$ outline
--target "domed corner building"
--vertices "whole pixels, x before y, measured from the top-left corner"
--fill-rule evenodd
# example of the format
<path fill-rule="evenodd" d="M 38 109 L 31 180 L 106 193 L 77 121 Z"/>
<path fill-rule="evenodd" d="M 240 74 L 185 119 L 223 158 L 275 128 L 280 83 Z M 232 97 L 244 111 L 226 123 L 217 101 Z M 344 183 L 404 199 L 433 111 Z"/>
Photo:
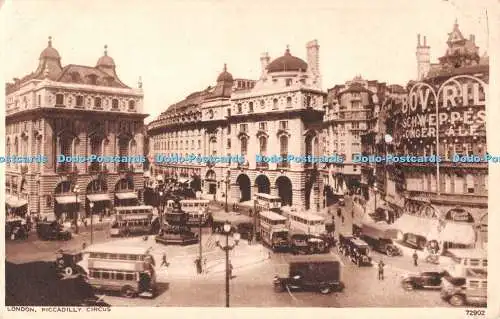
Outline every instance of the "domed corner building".
<path fill-rule="evenodd" d="M 42 154 L 46 156 L 47 164 L 6 164 L 6 205 L 10 213 L 21 215 L 28 213 L 37 214 L 48 219 L 69 219 L 108 212 L 114 205 L 136 204 L 144 188 L 143 163 L 58 163 L 57 156 L 135 156 L 144 154 L 144 122 L 142 84 L 137 88 L 132 88 L 123 83 L 117 75 L 115 61 L 108 55 L 107 47 L 95 66 L 70 64 L 63 66 L 61 56 L 49 37 L 48 46 L 40 53 L 37 70 L 6 85 L 6 155 L 31 155 Z M 91 211 L 90 202 L 95 203 Z"/>
<path fill-rule="evenodd" d="M 441 158 L 442 163 L 408 163 L 393 166 L 403 185 L 406 216 L 395 222 L 404 235 L 404 240 L 412 246 L 424 247 L 426 242 L 436 240 L 444 249 L 465 248 L 487 248 L 488 209 L 488 163 L 473 163 L 473 156 L 483 158 L 486 152 L 485 106 L 487 102 L 489 71 L 488 54 L 480 55 L 473 35 L 465 39 L 456 22 L 447 40 L 447 50 L 435 65 L 430 63 L 429 54 L 430 49 L 424 37 L 422 42 L 419 34 L 417 49 L 418 80 L 408 83 L 408 95 L 401 103 L 398 114 L 394 119 L 396 130 L 395 138 L 399 154 L 407 154 L 419 156 L 429 156 L 438 154 Z M 399 178 L 389 178 L 387 188 L 389 194 L 395 187 L 395 181 Z M 457 158 L 461 158 L 463 162 L 456 162 Z"/>
<path fill-rule="evenodd" d="M 293 55 L 288 47 L 283 54 L 272 61 L 267 52 L 260 55 L 261 73 L 258 81 L 233 77 L 226 66 L 216 79 L 215 85 L 191 94 L 183 100 L 168 107 L 166 111 L 147 126 L 152 154 L 161 154 L 239 156 L 241 160 L 228 163 L 153 163 L 151 175 L 160 180 L 173 180 L 200 190 L 204 198 L 222 201 L 229 197 L 229 203 L 238 202 L 253 209 L 252 199 L 256 193 L 264 193 L 280 197 L 282 204 L 316 208 L 321 202 L 323 183 L 321 167 L 307 163 L 290 162 L 286 160 L 288 154 L 303 155 L 320 154 L 320 148 L 326 92 L 322 91 L 319 67 L 319 44 L 315 39 L 306 44 L 307 61 Z M 285 160 L 276 164 L 256 160 L 256 155 L 284 155 Z"/>

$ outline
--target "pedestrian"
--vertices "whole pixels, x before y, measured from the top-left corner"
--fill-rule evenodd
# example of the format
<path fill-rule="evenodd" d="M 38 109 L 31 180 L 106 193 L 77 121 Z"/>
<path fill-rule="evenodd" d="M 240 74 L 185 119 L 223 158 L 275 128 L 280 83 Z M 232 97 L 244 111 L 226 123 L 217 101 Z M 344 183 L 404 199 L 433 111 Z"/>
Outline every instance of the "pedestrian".
<path fill-rule="evenodd" d="M 160 267 L 163 266 L 168 267 L 167 258 L 167 257 L 166 253 L 163 253 L 162 258 L 162 262 L 160 266 Z"/>
<path fill-rule="evenodd" d="M 229 278 L 232 279 L 234 278 L 233 273 L 233 267 L 231 263 L 229 265 Z"/>
<path fill-rule="evenodd" d="M 341 217 L 341 215 L 342 213 L 340 208 L 338 208 L 337 211 L 337 216 L 340 217 Z"/>
<path fill-rule="evenodd" d="M 378 264 L 378 279 L 380 280 L 384 280 L 384 267 L 385 265 L 383 261 L 381 259 Z"/>
<path fill-rule="evenodd" d="M 344 224 L 344 215 L 341 215 L 342 224 Z"/>
<path fill-rule="evenodd" d="M 418 255 L 416 250 L 415 249 L 413 256 L 414 266 L 418 266 Z"/>
<path fill-rule="evenodd" d="M 82 250 L 85 250 L 87 246 L 87 245 L 84 241 L 82 245 Z"/>

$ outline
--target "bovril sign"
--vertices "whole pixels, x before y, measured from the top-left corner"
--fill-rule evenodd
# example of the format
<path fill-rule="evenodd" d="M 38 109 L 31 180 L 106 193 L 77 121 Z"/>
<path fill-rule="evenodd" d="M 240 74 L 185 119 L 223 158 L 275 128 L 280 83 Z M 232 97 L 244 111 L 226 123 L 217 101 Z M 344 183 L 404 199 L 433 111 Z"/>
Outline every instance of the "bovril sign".
<path fill-rule="evenodd" d="M 408 96 L 403 98 L 401 111 L 403 115 L 402 126 L 405 132 L 403 138 L 415 138 L 436 137 L 436 129 L 439 125 L 441 135 L 453 137 L 458 136 L 474 136 L 478 135 L 478 129 L 484 127 L 486 119 L 485 105 L 487 97 L 488 85 L 480 79 L 472 76 L 458 76 L 447 80 L 440 88 L 434 88 L 425 83 L 417 83 L 412 88 Z M 436 113 L 436 104 L 439 106 Z"/>

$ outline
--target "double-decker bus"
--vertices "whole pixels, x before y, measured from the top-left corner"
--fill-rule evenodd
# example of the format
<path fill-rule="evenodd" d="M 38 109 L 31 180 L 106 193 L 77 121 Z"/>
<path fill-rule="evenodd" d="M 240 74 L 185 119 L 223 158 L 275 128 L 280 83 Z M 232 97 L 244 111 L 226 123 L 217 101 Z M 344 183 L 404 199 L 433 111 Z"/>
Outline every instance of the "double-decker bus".
<path fill-rule="evenodd" d="M 287 249 L 289 246 L 288 236 L 289 234 L 288 228 L 286 226 L 287 218 L 281 215 L 271 211 L 261 211 L 259 214 L 259 229 L 260 237 L 264 243 L 270 246 L 273 250 L 282 249 Z"/>
<path fill-rule="evenodd" d="M 320 236 L 326 234 L 325 219 L 321 216 L 316 214 L 308 213 L 296 210 L 291 210 L 287 212 L 288 218 L 288 226 L 291 231 L 297 231 L 302 232 L 308 235 L 316 236 Z"/>
<path fill-rule="evenodd" d="M 155 262 L 151 252 L 151 248 L 140 247 L 129 245 L 121 245 L 113 242 L 88 246 L 83 252 L 87 261 L 87 271 L 89 284 L 97 290 L 114 291 L 120 292 L 123 297 L 132 298 L 137 296 L 153 298 L 156 294 L 156 283 Z"/>
<path fill-rule="evenodd" d="M 180 200 L 181 209 L 184 213 L 188 214 L 187 221 L 187 225 L 191 226 L 196 225 L 197 227 L 200 223 L 203 225 L 207 223 L 208 217 L 208 210 L 209 200 Z"/>
<path fill-rule="evenodd" d="M 272 212 L 280 213 L 281 209 L 281 198 L 277 196 L 270 195 L 265 193 L 257 193 L 256 195 L 255 193 L 256 207 L 257 211 L 274 211 Z"/>
<path fill-rule="evenodd" d="M 113 236 L 128 236 L 132 234 L 146 234 L 151 232 L 154 214 L 152 206 L 123 206 L 119 207 L 115 207 L 113 220 L 111 224 L 110 235 Z"/>

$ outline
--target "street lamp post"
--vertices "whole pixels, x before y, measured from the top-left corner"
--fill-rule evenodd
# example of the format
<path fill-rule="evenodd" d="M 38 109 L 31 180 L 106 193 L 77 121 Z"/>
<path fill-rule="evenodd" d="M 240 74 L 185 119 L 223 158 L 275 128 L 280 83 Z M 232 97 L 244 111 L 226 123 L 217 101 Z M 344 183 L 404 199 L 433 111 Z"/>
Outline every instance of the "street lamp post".
<path fill-rule="evenodd" d="M 202 271 L 202 227 L 203 215 L 203 211 L 200 207 L 199 216 L 199 256 L 200 268 Z"/>
<path fill-rule="evenodd" d="M 224 251 L 225 251 L 226 257 L 226 307 L 229 307 L 229 300 L 230 293 L 229 288 L 230 272 L 229 255 L 229 251 L 230 251 L 235 248 L 238 244 L 240 239 L 240 234 L 236 232 L 233 235 L 234 243 L 231 245 L 229 245 L 229 237 L 231 230 L 231 224 L 227 221 L 226 221 L 223 227 L 224 234 L 226 238 L 225 242 L 225 246 L 222 246 L 218 240 L 216 243 L 217 247 L 218 247 Z"/>
<path fill-rule="evenodd" d="M 79 233 L 78 222 L 78 211 L 79 205 L 78 200 L 79 186 L 77 185 L 75 185 L 73 189 L 73 193 L 75 194 L 75 211 L 74 215 L 75 227 L 75 233 L 77 234 Z"/>
<path fill-rule="evenodd" d="M 375 181 L 373 185 L 374 191 L 374 212 L 373 212 L 374 214 L 377 208 L 377 191 L 378 191 L 377 187 L 377 183 Z"/>
<path fill-rule="evenodd" d="M 225 212 L 228 212 L 228 185 L 230 181 L 229 178 L 231 177 L 229 176 L 230 172 L 228 170 L 227 172 L 225 182 Z"/>
<path fill-rule="evenodd" d="M 162 227 L 163 223 L 163 191 L 159 191 L 159 202 L 158 206 L 159 214 L 160 228 Z"/>
<path fill-rule="evenodd" d="M 91 246 L 93 243 L 93 214 L 94 202 L 90 202 L 89 204 L 90 208 L 90 236 L 91 234 L 90 240 Z"/>

